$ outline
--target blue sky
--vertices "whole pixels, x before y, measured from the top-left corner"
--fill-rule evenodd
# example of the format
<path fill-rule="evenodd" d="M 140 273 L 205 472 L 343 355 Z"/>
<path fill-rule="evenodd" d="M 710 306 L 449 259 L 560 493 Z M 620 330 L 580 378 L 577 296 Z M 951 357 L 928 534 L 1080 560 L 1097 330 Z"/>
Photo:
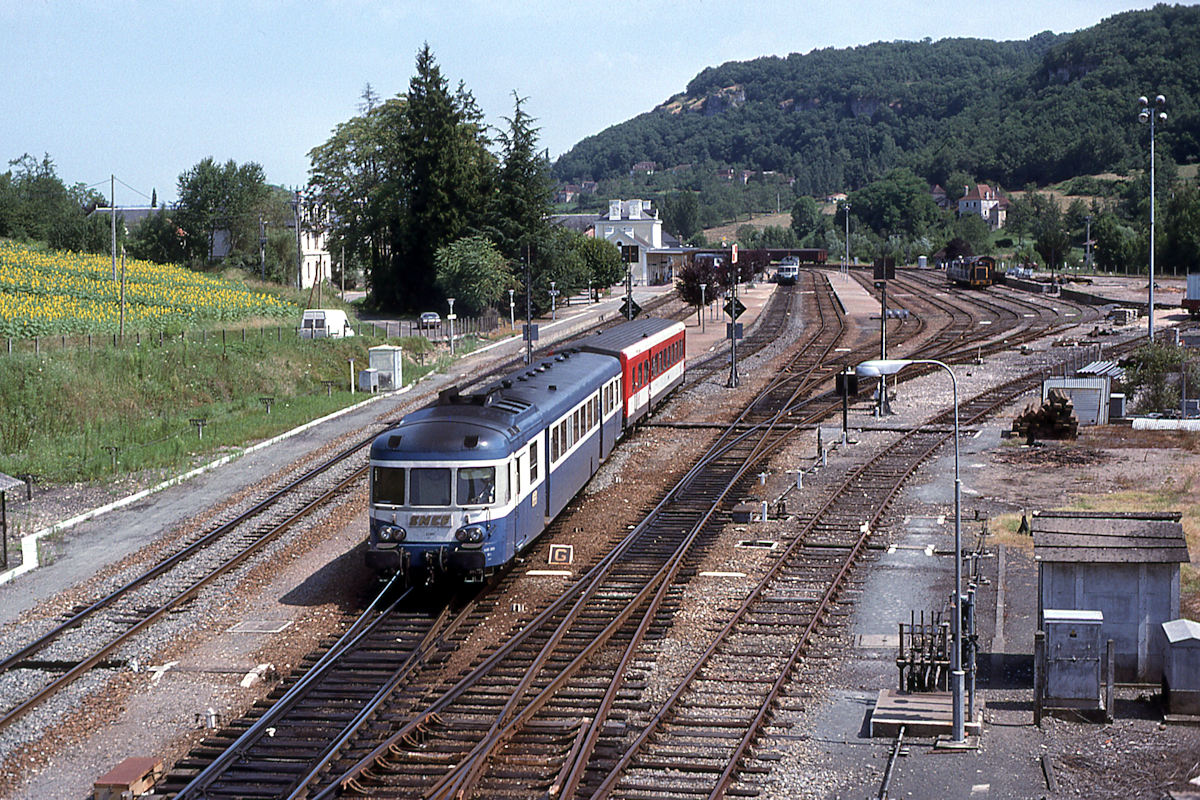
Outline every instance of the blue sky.
<path fill-rule="evenodd" d="M 1088 27 L 1119 11 L 1151 7 L 1153 3 L 1122 0 L 1006 0 L 1002 3 L 881 0 L 729 2 L 725 0 L 642 0 L 638 2 L 475 0 L 428 2 L 189 0 L 74 2 L 67 0 L 0 0 L 1 158 L 49 154 L 65 183 L 99 184 L 107 195 L 110 173 L 118 176 L 117 205 L 145 204 L 153 188 L 161 201 L 175 199 L 177 176 L 205 157 L 262 164 L 270 182 L 296 188 L 308 180 L 308 150 L 326 140 L 334 126 L 354 115 L 365 84 L 386 98 L 406 90 L 417 50 L 427 41 L 451 85 L 463 81 L 494 126 L 511 113 L 513 91 L 528 99 L 526 109 L 538 120 L 542 143 L 555 157 L 583 138 L 646 111 L 682 89 L 702 68 L 728 61 L 885 41 L 974 37 L 1000 40 L 1025 39 L 1041 31 L 1068 32 Z"/>

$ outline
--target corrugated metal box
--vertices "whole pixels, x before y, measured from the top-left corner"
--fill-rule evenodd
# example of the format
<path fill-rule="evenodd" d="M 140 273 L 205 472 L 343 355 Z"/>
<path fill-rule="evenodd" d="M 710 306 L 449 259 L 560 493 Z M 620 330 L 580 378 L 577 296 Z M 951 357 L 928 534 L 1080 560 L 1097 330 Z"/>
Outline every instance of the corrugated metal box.
<path fill-rule="evenodd" d="M 1103 613 L 1096 610 L 1046 609 L 1043 615 L 1046 640 L 1046 689 L 1048 697 L 1056 700 L 1093 701 L 1099 706 L 1101 696 L 1100 663 L 1101 650 L 1100 635 L 1103 619 Z"/>
<path fill-rule="evenodd" d="M 1075 413 L 1081 425 L 1101 425 L 1108 424 L 1109 408 L 1110 379 L 1106 377 L 1053 377 L 1042 382 L 1042 398 L 1044 402 L 1051 389 L 1059 389 L 1069 396 L 1073 404 Z"/>
<path fill-rule="evenodd" d="M 1176 619 L 1162 623 L 1165 642 L 1163 677 L 1163 685 L 1169 713 L 1174 714 L 1200 715 L 1200 623 L 1185 619 Z"/>
<path fill-rule="evenodd" d="M 1127 396 L 1123 393 L 1111 393 L 1109 397 L 1109 419 L 1124 419 L 1127 415 Z"/>
<path fill-rule="evenodd" d="M 377 388 L 389 389 L 403 386 L 402 367 L 403 347 L 388 345 L 381 345 L 369 348 L 368 353 L 370 369 L 378 371 L 378 379 Z"/>

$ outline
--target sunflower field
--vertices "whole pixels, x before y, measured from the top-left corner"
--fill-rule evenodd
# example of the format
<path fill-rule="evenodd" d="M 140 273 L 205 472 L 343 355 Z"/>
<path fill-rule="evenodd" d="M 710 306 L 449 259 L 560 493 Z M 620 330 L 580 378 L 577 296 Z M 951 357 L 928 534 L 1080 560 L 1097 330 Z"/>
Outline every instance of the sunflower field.
<path fill-rule="evenodd" d="M 0 239 L 0 336 L 20 338 L 62 334 L 67 335 L 116 332 L 121 322 L 121 280 L 113 281 L 111 256 L 48 251 Z M 253 291 L 240 282 L 202 274 L 174 265 L 162 265 L 140 260 L 128 260 L 124 267 L 125 331 L 176 330 L 209 322 L 229 321 L 258 317 L 279 318 L 297 316 L 299 308 L 268 293 Z"/>

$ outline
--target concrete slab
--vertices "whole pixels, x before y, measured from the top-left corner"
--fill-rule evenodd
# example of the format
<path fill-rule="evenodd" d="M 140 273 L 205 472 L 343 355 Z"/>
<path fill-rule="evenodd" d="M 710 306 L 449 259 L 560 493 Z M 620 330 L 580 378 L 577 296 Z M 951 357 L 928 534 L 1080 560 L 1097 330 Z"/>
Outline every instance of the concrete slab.
<path fill-rule="evenodd" d="M 880 691 L 870 718 L 871 737 L 891 737 L 897 735 L 903 726 L 906 737 L 928 737 L 948 735 L 952 733 L 953 722 L 952 718 L 953 708 L 952 697 L 949 692 L 909 693 L 886 689 Z M 969 736 L 978 736 L 981 724 L 977 721 L 966 721 L 964 726 Z"/>

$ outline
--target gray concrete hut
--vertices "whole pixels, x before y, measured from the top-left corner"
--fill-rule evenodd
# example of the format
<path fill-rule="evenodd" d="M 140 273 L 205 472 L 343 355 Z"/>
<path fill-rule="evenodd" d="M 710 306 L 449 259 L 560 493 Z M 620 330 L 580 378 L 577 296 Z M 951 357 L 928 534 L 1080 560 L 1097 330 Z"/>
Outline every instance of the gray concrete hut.
<path fill-rule="evenodd" d="M 1180 617 L 1180 563 L 1190 561 L 1179 513 L 1099 512 L 1046 511 L 1035 514 L 1031 526 L 1034 539 L 1034 557 L 1038 564 L 1038 627 L 1042 629 L 1044 609 L 1099 610 L 1103 615 L 1101 642 L 1114 639 L 1117 681 L 1156 683 L 1162 681 L 1164 641 L 1161 624 Z"/>

